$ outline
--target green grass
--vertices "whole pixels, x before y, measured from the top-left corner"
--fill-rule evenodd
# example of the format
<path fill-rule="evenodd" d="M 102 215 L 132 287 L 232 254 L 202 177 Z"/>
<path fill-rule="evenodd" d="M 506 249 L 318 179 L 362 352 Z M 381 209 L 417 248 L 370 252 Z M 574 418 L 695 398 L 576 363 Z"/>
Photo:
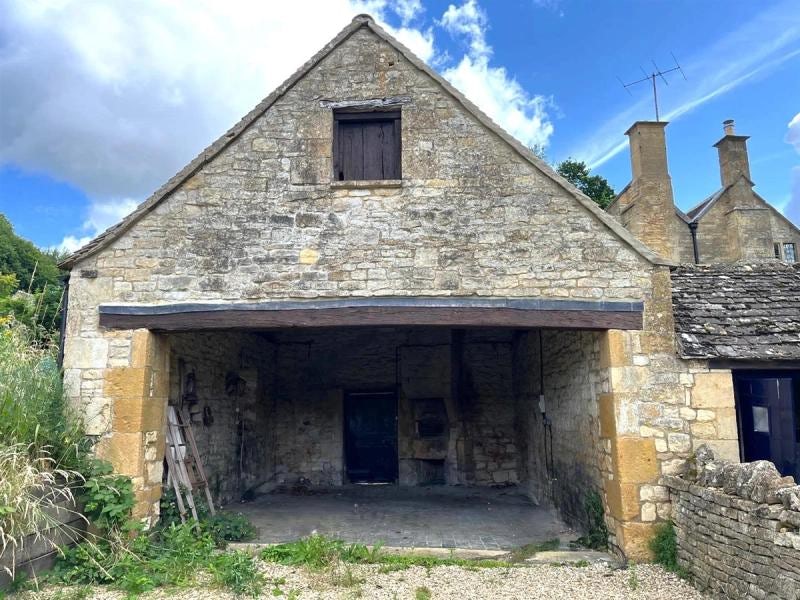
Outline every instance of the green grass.
<path fill-rule="evenodd" d="M 426 586 L 416 587 L 415 594 L 415 600 L 429 600 L 432 598 L 432 594 L 429 588 L 425 587 Z"/>
<path fill-rule="evenodd" d="M 356 587 L 366 582 L 365 578 L 355 575 L 350 567 L 347 567 L 344 572 L 335 576 L 333 580 L 334 585 L 341 587 L 351 588 Z"/>
<path fill-rule="evenodd" d="M 77 419 L 71 418 L 63 397 L 60 371 L 57 365 L 55 349 L 36 340 L 24 326 L 0 314 L 0 550 L 11 547 L 20 553 L 29 533 L 53 529 L 72 534 L 55 516 L 58 505 L 73 506 L 73 500 L 82 481 L 82 463 L 88 447 Z M 13 569 L 1 568 L 14 578 Z"/>
<path fill-rule="evenodd" d="M 212 516 L 206 502 L 201 498 L 195 499 L 195 505 L 202 528 L 210 533 L 220 547 L 224 547 L 227 542 L 242 542 L 254 539 L 257 534 L 257 529 L 244 515 L 219 509 Z M 160 512 L 159 527 L 181 524 L 181 519 L 174 490 L 167 490 L 162 496 L 160 503 Z"/>
<path fill-rule="evenodd" d="M 259 572 L 252 556 L 241 551 L 217 554 L 211 561 L 208 569 L 212 576 L 214 583 L 221 587 L 227 588 L 239 595 L 247 595 L 256 597 L 260 594 L 263 584 L 263 577 Z"/>
<path fill-rule="evenodd" d="M 322 570 L 338 562 L 348 563 L 381 565 L 380 571 L 384 573 L 401 570 L 416 566 L 431 568 L 438 566 L 459 566 L 469 568 L 494 568 L 511 566 L 510 561 L 500 560 L 460 559 L 451 556 L 447 558 L 414 554 L 396 554 L 384 552 L 380 547 L 369 548 L 361 544 L 348 544 L 340 540 L 331 539 L 321 535 L 312 535 L 296 541 L 268 547 L 261 552 L 261 558 L 266 561 L 292 566 L 303 566 L 312 570 Z"/>

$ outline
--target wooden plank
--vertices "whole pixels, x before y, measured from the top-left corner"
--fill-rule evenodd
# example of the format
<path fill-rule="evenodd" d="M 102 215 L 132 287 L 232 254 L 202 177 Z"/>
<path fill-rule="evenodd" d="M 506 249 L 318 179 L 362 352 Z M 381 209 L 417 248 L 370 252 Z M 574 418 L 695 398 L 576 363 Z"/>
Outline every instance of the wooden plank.
<path fill-rule="evenodd" d="M 362 179 L 371 180 L 385 180 L 383 162 L 383 120 L 361 124 L 363 139 L 363 170 Z"/>
<path fill-rule="evenodd" d="M 384 110 L 388 113 L 387 107 L 398 107 L 412 102 L 411 96 L 397 96 L 362 100 L 347 100 L 343 101 L 333 100 L 319 100 L 320 107 L 334 110 L 351 109 L 346 112 L 342 111 L 337 115 L 345 115 L 358 114 L 357 111 L 367 111 Z"/>
<path fill-rule="evenodd" d="M 239 310 L 233 308 L 220 310 L 175 312 L 164 314 L 111 314 L 100 311 L 100 326 L 112 329 L 130 329 L 145 328 L 157 331 L 187 331 L 233 329 L 263 329 L 293 327 L 415 326 L 539 328 L 599 330 L 613 329 L 638 330 L 642 328 L 642 311 L 586 310 L 527 310 L 510 308 L 432 307 L 394 306 L 359 306 L 336 308 Z"/>
<path fill-rule="evenodd" d="M 361 123 L 338 123 L 339 130 L 338 134 L 339 144 L 339 170 L 341 174 L 342 180 L 357 180 L 364 179 L 364 160 L 363 137 L 363 127 Z"/>
<path fill-rule="evenodd" d="M 165 454 L 168 468 L 168 479 L 172 484 L 176 497 L 176 502 L 178 506 L 180 518 L 182 523 L 185 523 L 186 510 L 183 501 L 180 486 L 177 475 L 177 468 L 175 464 L 175 460 L 173 454 L 174 450 L 174 446 L 168 429 L 167 434 L 167 445 Z"/>
<path fill-rule="evenodd" d="M 174 451 L 175 478 L 186 488 L 182 491 L 186 494 L 186 501 L 189 506 L 195 521 L 199 520 L 192 492 L 192 481 L 186 463 L 186 445 L 183 439 L 180 426 L 178 424 L 175 408 L 170 406 L 168 410 L 168 427 Z"/>
<path fill-rule="evenodd" d="M 402 179 L 402 148 L 401 119 L 397 118 L 391 123 L 392 135 L 391 145 L 392 143 L 391 158 L 392 161 L 390 165 L 391 169 L 387 172 L 386 179 Z"/>

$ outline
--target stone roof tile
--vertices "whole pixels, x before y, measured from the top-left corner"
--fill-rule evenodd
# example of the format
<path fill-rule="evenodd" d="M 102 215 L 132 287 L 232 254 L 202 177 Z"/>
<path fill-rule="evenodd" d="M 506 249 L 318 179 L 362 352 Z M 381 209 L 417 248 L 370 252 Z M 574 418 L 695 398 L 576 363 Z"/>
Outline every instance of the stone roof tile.
<path fill-rule="evenodd" d="M 755 360 L 800 360 L 800 266 L 774 261 L 752 264 L 696 265 L 683 265 L 672 270 L 672 295 L 679 354 L 682 358 L 709 358 Z"/>

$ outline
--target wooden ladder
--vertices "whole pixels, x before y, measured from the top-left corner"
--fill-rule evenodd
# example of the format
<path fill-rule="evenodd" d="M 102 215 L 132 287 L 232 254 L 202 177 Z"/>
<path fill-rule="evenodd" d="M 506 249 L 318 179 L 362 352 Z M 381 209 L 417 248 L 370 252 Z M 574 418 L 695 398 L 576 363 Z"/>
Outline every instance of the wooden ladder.
<path fill-rule="evenodd" d="M 204 491 L 210 513 L 214 517 L 215 511 L 209 487 L 196 444 L 190 420 L 186 415 L 177 411 L 175 407 L 169 405 L 166 441 L 166 457 L 168 469 L 168 484 L 171 483 L 176 495 L 176 500 L 182 522 L 185 522 L 187 504 L 195 521 L 199 520 L 192 491 L 200 488 Z"/>

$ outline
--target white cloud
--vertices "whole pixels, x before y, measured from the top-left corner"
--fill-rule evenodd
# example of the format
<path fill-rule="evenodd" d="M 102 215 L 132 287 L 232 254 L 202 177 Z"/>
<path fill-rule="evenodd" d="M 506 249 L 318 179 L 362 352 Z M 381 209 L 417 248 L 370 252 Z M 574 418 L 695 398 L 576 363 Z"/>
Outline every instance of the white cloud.
<path fill-rule="evenodd" d="M 401 19 L 404 26 L 408 25 L 413 20 L 424 12 L 424 8 L 421 0 L 394 0 L 393 9 Z"/>
<path fill-rule="evenodd" d="M 725 94 L 777 67 L 800 54 L 800 13 L 796 9 L 796 0 L 784 0 L 770 9 L 759 12 L 758 16 L 693 56 L 686 57 L 682 64 L 689 80 L 670 87 L 670 97 L 660 97 L 662 120 L 675 120 L 713 99 Z M 628 147 L 623 133 L 635 120 L 652 119 L 652 92 L 648 86 L 641 86 L 637 101 L 608 119 L 567 154 L 585 162 L 593 169 L 601 165 Z"/>
<path fill-rule="evenodd" d="M 791 169 L 790 197 L 783 211 L 793 222 L 800 223 L 800 164 Z M 792 145 L 799 155 L 800 153 L 800 111 L 790 121 L 787 126 L 787 133 L 785 139 L 787 143 Z"/>
<path fill-rule="evenodd" d="M 130 198 L 105 201 L 93 201 L 90 205 L 87 218 L 82 225 L 82 231 L 86 235 L 65 235 L 58 249 L 73 252 L 89 242 L 100 233 L 117 223 L 134 210 L 140 202 Z"/>
<path fill-rule="evenodd" d="M 414 54 L 425 62 L 430 64 L 435 55 L 434 37 L 432 28 L 422 31 L 422 30 L 405 27 L 395 28 L 383 23 L 383 28 L 405 46 Z"/>
<path fill-rule="evenodd" d="M 487 26 L 487 16 L 475 0 L 467 0 L 460 6 L 450 5 L 441 18 L 440 23 L 444 28 L 454 34 L 460 34 L 468 39 L 470 52 L 471 57 L 490 56 L 492 51 L 491 47 L 487 44 L 485 34 Z"/>
<path fill-rule="evenodd" d="M 253 2 L 249 0 L 194 0 L 123 2 L 100 0 L 56 0 L 37 2 L 0 1 L 0 107 L 0 164 L 12 164 L 78 186 L 90 199 L 83 228 L 64 239 L 64 246 L 74 247 L 100 231 L 132 208 L 133 199 L 143 200 L 249 110 L 331 39 L 357 13 L 370 12 L 387 30 L 427 63 L 451 65 L 444 74 L 482 109 L 524 143 L 545 145 L 552 132 L 544 97 L 528 94 L 502 67 L 490 64 L 491 49 L 486 40 L 487 19 L 475 0 L 449 7 L 437 26 L 422 23 L 423 7 L 420 0 L 294 0 L 290 2 Z M 436 51 L 434 32 L 444 31 L 468 39 L 468 54 L 456 61 Z M 385 22 L 395 14 L 401 25 L 394 28 Z"/>
<path fill-rule="evenodd" d="M 444 75 L 451 83 L 510 133 L 529 147 L 546 147 L 554 130 L 546 109 L 551 105 L 549 98 L 540 95 L 530 96 L 517 81 L 510 77 L 504 68 L 489 66 L 487 57 L 472 58 L 465 55 L 458 65 L 445 71 Z"/>
<path fill-rule="evenodd" d="M 787 126 L 788 130 L 785 139 L 786 142 L 794 146 L 795 150 L 800 154 L 800 112 L 790 120 Z"/>
<path fill-rule="evenodd" d="M 487 43 L 486 34 L 488 23 L 486 15 L 475 0 L 468 0 L 460 6 L 450 5 L 439 22 L 448 32 L 465 38 L 468 44 L 468 52 L 457 65 L 446 69 L 443 74 L 450 82 L 491 117 L 527 146 L 546 147 L 554 130 L 547 111 L 552 102 L 547 97 L 540 95 L 531 95 L 502 67 L 489 65 L 493 48 Z"/>

